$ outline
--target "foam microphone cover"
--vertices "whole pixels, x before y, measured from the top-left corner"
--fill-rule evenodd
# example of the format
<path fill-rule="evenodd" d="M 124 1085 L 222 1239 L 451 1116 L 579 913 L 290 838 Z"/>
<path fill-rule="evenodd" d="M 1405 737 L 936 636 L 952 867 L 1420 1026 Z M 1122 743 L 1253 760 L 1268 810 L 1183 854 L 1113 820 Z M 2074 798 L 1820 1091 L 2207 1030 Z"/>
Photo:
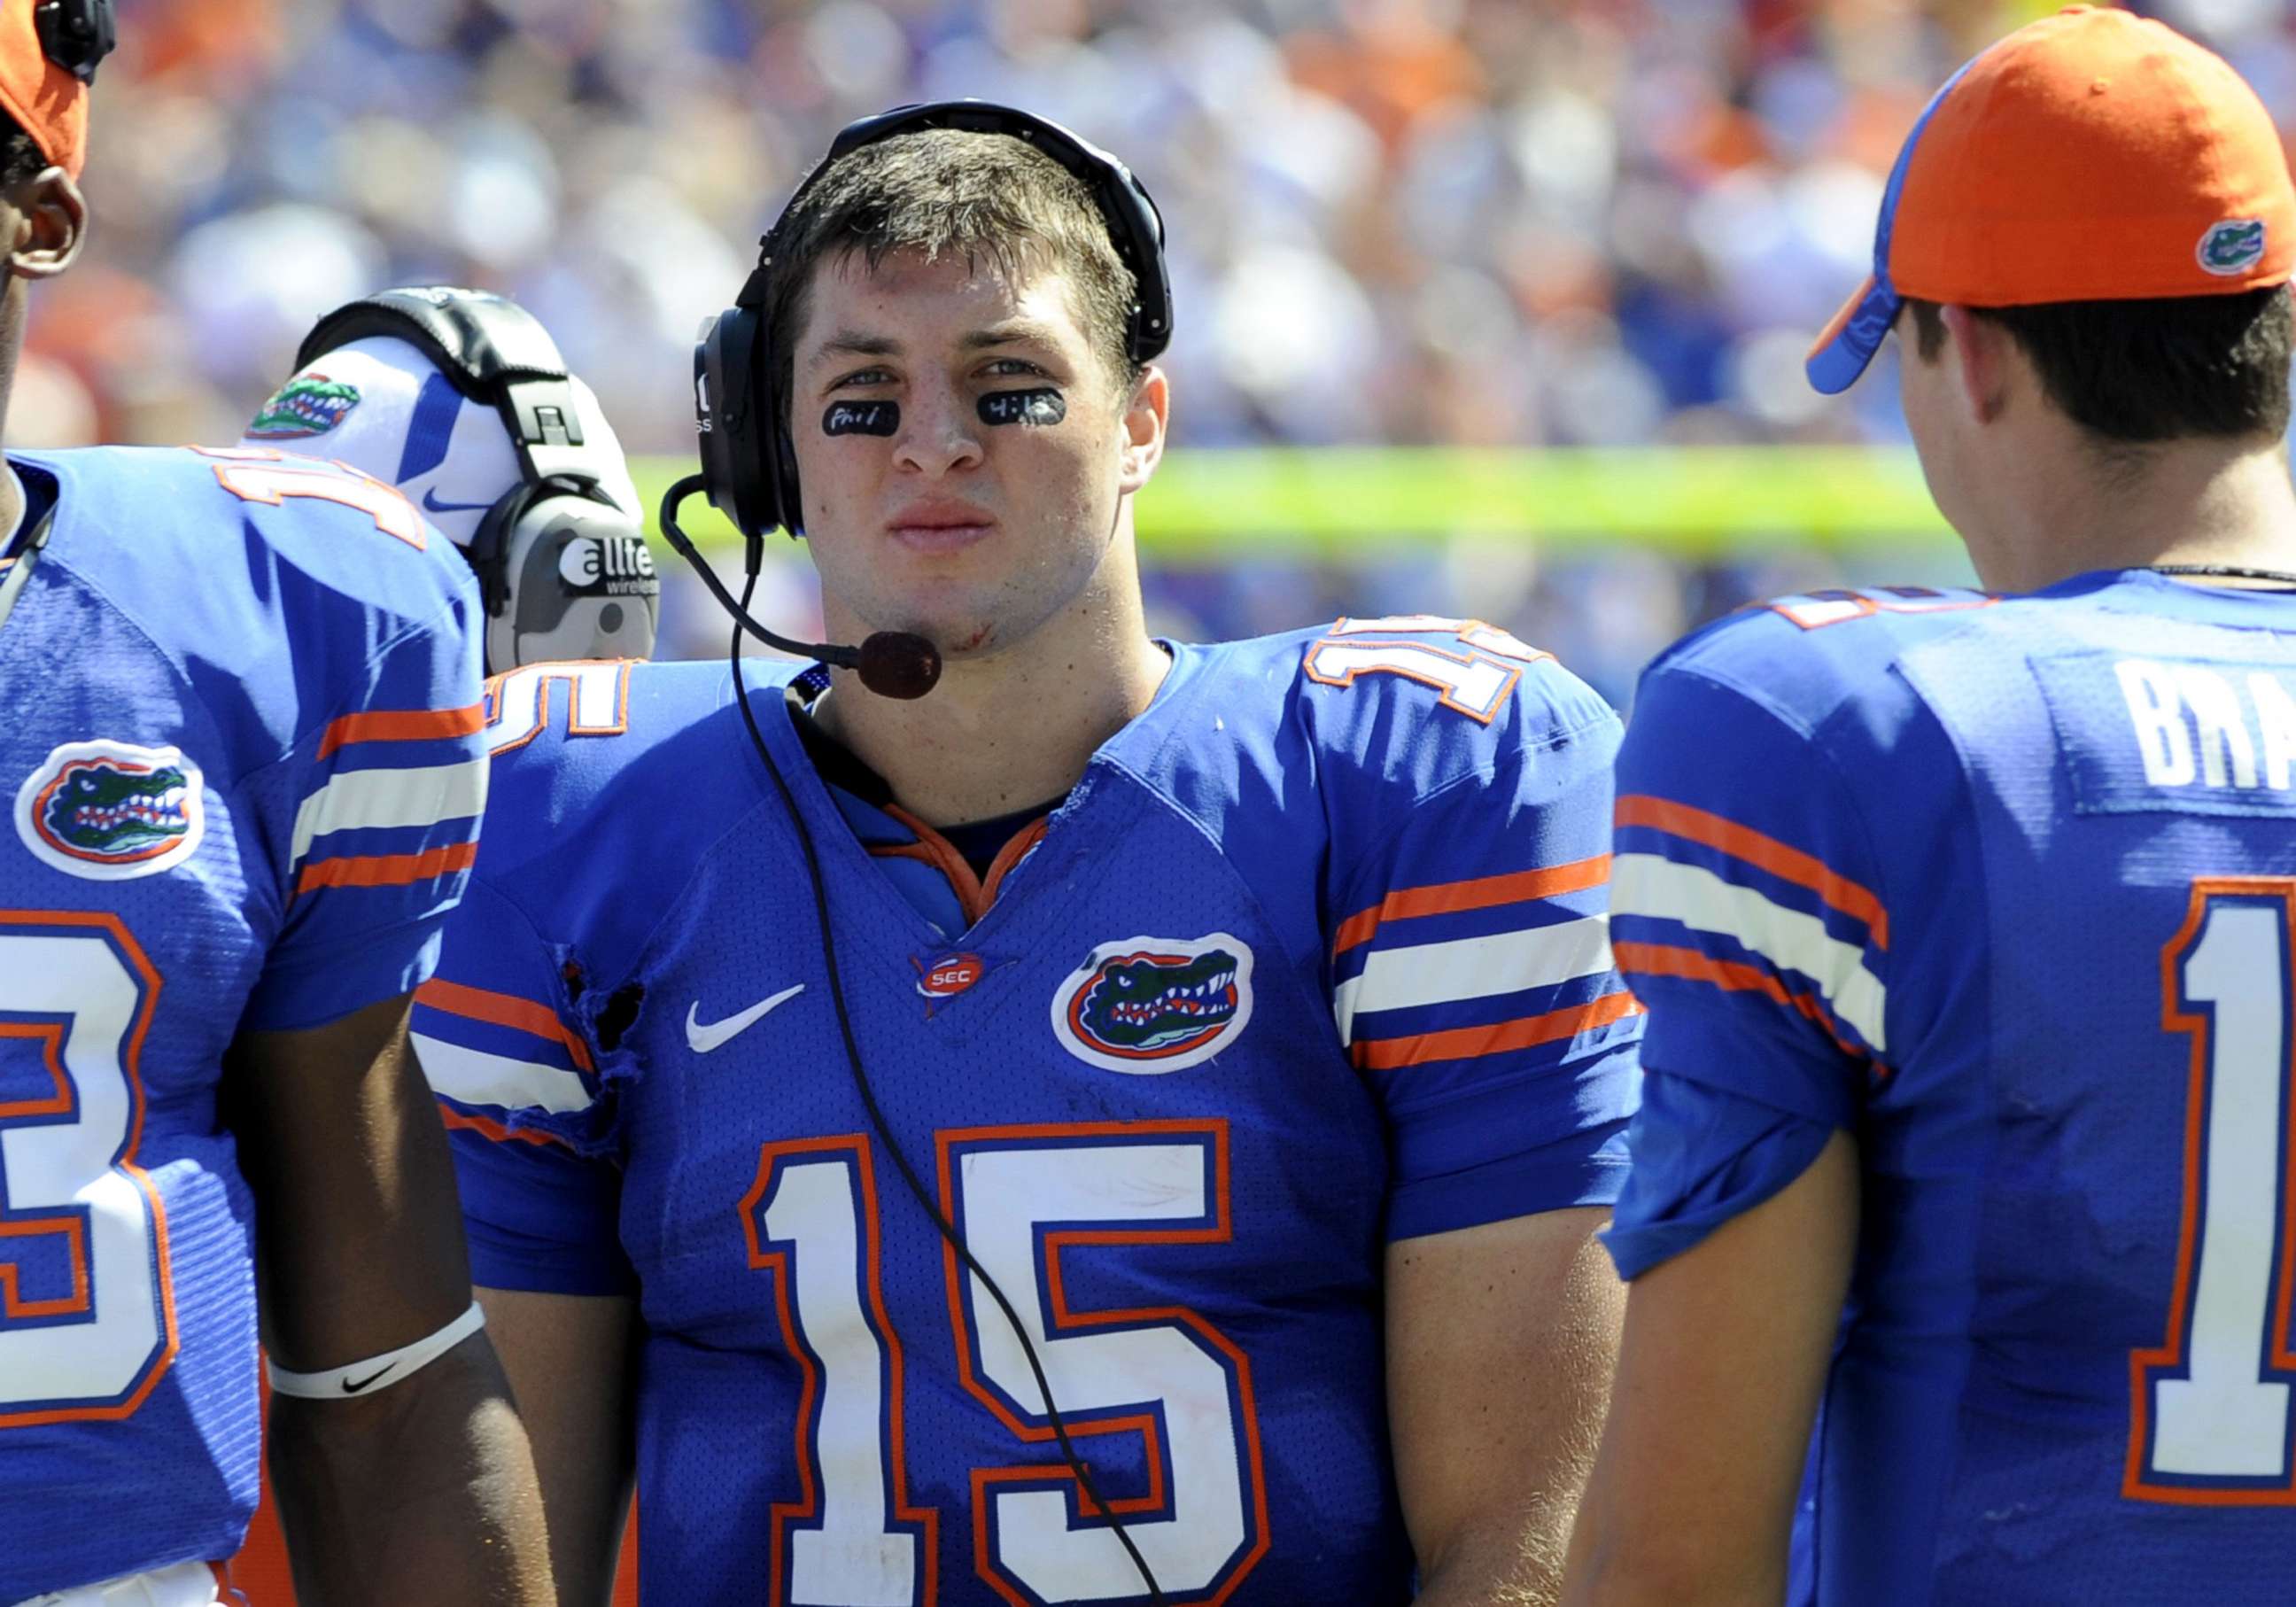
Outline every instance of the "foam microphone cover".
<path fill-rule="evenodd" d="M 943 666 L 938 649 L 923 637 L 906 632 L 876 632 L 863 640 L 858 651 L 857 672 L 864 685 L 880 696 L 910 701 L 925 695 L 937 685 Z"/>

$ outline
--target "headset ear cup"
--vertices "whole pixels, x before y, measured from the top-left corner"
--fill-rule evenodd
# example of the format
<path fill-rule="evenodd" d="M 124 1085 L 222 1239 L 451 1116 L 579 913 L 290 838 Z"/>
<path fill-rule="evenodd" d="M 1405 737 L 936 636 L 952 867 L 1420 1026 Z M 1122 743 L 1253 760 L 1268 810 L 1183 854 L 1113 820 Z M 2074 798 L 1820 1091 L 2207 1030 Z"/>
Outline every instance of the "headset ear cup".
<path fill-rule="evenodd" d="M 755 315 L 750 373 L 757 455 L 755 458 L 773 513 L 757 528 L 759 536 L 779 525 L 795 537 L 803 534 L 803 512 L 789 422 L 775 381 L 776 365 L 770 335 L 762 313 Z"/>
<path fill-rule="evenodd" d="M 504 544 L 508 532 L 532 501 L 534 487 L 522 482 L 496 501 L 481 518 L 469 545 L 461 551 L 479 580 L 483 611 L 490 620 L 506 611 L 510 599 L 510 579 L 504 562 Z"/>
<path fill-rule="evenodd" d="M 759 313 L 739 306 L 724 312 L 705 327 L 695 351 L 696 407 L 700 449 L 708 500 L 732 521 L 746 541 L 758 541 L 781 521 L 770 476 L 760 452 L 761 436 L 752 380 Z"/>

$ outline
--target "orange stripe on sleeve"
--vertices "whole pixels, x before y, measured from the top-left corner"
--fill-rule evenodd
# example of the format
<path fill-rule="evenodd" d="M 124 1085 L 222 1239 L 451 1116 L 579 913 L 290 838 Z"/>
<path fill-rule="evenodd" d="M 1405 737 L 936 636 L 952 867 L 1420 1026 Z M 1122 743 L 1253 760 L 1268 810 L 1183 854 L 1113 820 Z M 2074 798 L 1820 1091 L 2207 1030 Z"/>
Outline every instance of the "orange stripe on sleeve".
<path fill-rule="evenodd" d="M 341 716 L 324 729 L 316 756 L 323 761 L 348 744 L 372 742 L 399 742 L 447 739 L 474 734 L 485 728 L 484 705 L 475 704 L 466 708 L 447 710 L 370 711 Z"/>
<path fill-rule="evenodd" d="M 1619 941 L 1613 945 L 1613 957 L 1622 973 L 1708 982 L 1726 991 L 1755 991 L 1798 1011 L 1820 1027 L 1844 1054 L 1871 1065 L 1877 1077 L 1886 1076 L 1889 1069 L 1845 1037 L 1822 1002 L 1812 994 L 1791 994 L 1776 976 L 1754 966 L 1718 959 L 1686 947 Z"/>
<path fill-rule="evenodd" d="M 1817 893 L 1828 905 L 1867 925 L 1876 948 L 1888 948 L 1888 918 L 1882 904 L 1869 889 L 1834 872 L 1816 857 L 1751 829 L 1695 808 L 1646 795 L 1630 795 L 1618 799 L 1613 815 L 1616 825 L 1653 828 L 1710 847 Z"/>
<path fill-rule="evenodd" d="M 413 854 L 345 857 L 307 862 L 297 882 L 297 895 L 326 887 L 376 887 L 406 885 L 468 870 L 475 861 L 479 844 L 471 841 L 433 849 Z"/>
<path fill-rule="evenodd" d="M 1334 943 L 1335 956 L 1368 940 L 1383 921 L 1472 910 L 1558 896 L 1601 885 L 1609 874 L 1611 857 L 1607 854 L 1550 867 L 1393 890 L 1378 905 L 1348 918 L 1338 927 Z"/>
<path fill-rule="evenodd" d="M 513 1129 L 490 1119 L 464 1113 L 442 1103 L 438 1106 L 443 1124 L 449 1129 L 472 1130 L 496 1142 L 519 1142 L 539 1145 L 554 1145 L 570 1150 L 571 1146 L 554 1135 L 526 1128 Z"/>
<path fill-rule="evenodd" d="M 1517 1050 L 1564 1039 L 1643 1013 L 1643 1008 L 1629 992 L 1621 990 L 1578 1006 L 1482 1026 L 1454 1029 L 1405 1037 L 1358 1040 L 1350 1050 L 1355 1065 L 1378 1071 L 1434 1061 L 1468 1058 Z"/>
<path fill-rule="evenodd" d="M 417 1002 L 453 1015 L 521 1030 L 565 1045 L 578 1068 L 586 1072 L 594 1070 L 586 1045 L 549 1006 L 521 996 L 475 988 L 435 977 L 421 985 L 414 995 Z"/>

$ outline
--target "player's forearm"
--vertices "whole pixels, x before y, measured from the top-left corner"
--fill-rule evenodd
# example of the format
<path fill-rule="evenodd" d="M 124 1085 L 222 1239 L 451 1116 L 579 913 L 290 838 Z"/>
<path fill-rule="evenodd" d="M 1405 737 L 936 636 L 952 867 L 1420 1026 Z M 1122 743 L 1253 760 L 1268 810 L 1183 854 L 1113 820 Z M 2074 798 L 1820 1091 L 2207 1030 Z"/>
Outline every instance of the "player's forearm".
<path fill-rule="evenodd" d="M 363 1400 L 318 1401 L 275 1397 L 270 1423 L 270 1466 L 300 1600 L 308 1607 L 400 1607 L 411 1588 L 426 1603 L 489 1607 L 547 1607 L 554 1601 L 543 1510 L 530 1448 L 493 1349 L 480 1332 L 402 1382 Z"/>

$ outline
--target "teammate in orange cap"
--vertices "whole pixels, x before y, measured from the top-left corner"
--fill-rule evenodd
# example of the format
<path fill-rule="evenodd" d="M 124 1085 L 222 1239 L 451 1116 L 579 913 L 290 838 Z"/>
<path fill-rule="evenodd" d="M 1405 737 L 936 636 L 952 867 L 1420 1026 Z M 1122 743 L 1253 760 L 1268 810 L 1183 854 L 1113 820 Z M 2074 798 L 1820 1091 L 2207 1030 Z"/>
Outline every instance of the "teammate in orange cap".
<path fill-rule="evenodd" d="M 1632 1288 L 1614 1403 L 1572 1546 L 1570 1603 L 1773 1603 L 1792 1595 L 1832 1605 L 2288 1602 L 2296 1422 L 2296 1171 L 2291 1154 L 2296 949 L 2296 521 L 2286 451 L 2296 199 L 2269 116 L 2226 64 L 2152 20 L 2077 8 L 2013 33 L 1954 76 L 1914 127 L 1883 194 L 1873 276 L 1811 356 L 1813 382 L 1844 389 L 1895 328 L 1904 407 L 1931 486 L 1993 594 L 1900 588 L 1813 593 L 1738 615 L 1670 649 L 1644 678 L 1620 764 L 1612 898 L 1616 957 L 1651 1013 L 1632 1173 L 1609 1242 Z"/>
<path fill-rule="evenodd" d="M 440 927 L 469 873 L 485 788 L 475 586 L 467 567 L 397 492 L 362 475 L 269 451 L 96 450 L 8 454 L 0 470 L 0 1602 L 31 1607 L 190 1607 L 212 1603 L 257 1499 L 258 1260 L 274 1390 L 272 1458 L 306 1601 L 539 1604 L 554 1599 L 531 1454 L 473 1301 L 445 1138 L 405 1039 L 409 995 L 434 966 Z M 88 85 L 111 38 L 110 0 L 0 0 L 0 410 L 14 377 L 29 287 L 70 266 L 88 222 L 77 179 L 86 140 Z"/>

